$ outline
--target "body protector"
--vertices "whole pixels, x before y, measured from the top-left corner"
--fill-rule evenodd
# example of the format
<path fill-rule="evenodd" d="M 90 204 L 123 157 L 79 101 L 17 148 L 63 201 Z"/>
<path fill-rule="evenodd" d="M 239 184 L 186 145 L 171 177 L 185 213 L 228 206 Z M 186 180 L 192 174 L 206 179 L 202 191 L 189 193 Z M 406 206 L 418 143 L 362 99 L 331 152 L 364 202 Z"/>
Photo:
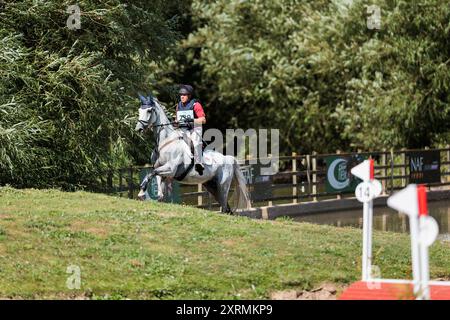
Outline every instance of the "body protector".
<path fill-rule="evenodd" d="M 203 149 L 202 132 L 202 125 L 194 125 L 194 119 L 197 118 L 194 111 L 194 104 L 198 101 L 192 98 L 185 106 L 181 101 L 177 104 L 176 117 L 180 127 L 185 135 L 192 141 L 193 146 L 193 150 L 194 160 L 195 164 L 203 164 L 203 157 L 202 153 Z"/>
<path fill-rule="evenodd" d="M 194 99 L 192 99 L 185 105 L 180 101 L 177 105 L 177 107 L 176 118 L 179 123 L 180 128 L 187 128 L 190 130 L 192 130 L 194 126 L 193 124 L 194 120 L 196 117 L 194 110 L 194 104 L 198 101 Z"/>

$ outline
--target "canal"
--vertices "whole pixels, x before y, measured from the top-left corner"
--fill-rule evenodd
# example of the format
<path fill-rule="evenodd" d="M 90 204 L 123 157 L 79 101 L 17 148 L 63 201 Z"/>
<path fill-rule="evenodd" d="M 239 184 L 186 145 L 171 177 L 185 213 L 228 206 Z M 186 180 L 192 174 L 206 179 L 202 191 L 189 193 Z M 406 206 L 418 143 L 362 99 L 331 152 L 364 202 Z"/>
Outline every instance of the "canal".
<path fill-rule="evenodd" d="M 308 215 L 293 218 L 296 221 L 332 225 L 339 227 L 351 226 L 350 227 L 362 228 L 362 218 L 363 216 L 362 209 L 357 210 L 351 210 Z M 373 225 L 375 230 L 398 232 L 409 232 L 409 223 L 408 218 L 405 214 L 400 214 L 392 209 L 387 207 L 375 207 Z M 446 201 L 428 202 L 429 214 L 435 218 L 439 225 L 439 238 L 443 240 L 450 240 L 450 200 L 444 200 Z"/>

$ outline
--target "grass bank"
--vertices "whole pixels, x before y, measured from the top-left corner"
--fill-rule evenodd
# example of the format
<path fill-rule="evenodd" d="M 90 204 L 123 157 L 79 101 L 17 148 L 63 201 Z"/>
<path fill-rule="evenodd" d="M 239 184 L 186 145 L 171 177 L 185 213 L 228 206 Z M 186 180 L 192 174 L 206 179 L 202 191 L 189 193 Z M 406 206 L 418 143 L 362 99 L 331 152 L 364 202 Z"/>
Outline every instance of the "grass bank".
<path fill-rule="evenodd" d="M 287 221 L 263 221 L 224 215 L 184 206 L 151 202 L 141 202 L 85 192 L 66 193 L 55 190 L 17 190 L 10 188 L 0 188 L 0 298 L 67 298 L 84 297 L 98 299 L 119 299 L 123 298 L 152 299 L 268 299 L 272 292 L 280 290 L 308 290 L 324 282 L 345 285 L 360 278 L 361 230 L 349 228 L 339 228 Z M 383 277 L 402 278 L 410 277 L 411 272 L 409 239 L 407 235 L 382 232 L 375 232 L 374 264 L 380 268 Z M 431 278 L 450 278 L 450 246 L 446 243 L 436 243 L 431 248 Z M 67 268 L 72 265 L 79 266 L 81 273 L 81 289 L 67 289 Z"/>

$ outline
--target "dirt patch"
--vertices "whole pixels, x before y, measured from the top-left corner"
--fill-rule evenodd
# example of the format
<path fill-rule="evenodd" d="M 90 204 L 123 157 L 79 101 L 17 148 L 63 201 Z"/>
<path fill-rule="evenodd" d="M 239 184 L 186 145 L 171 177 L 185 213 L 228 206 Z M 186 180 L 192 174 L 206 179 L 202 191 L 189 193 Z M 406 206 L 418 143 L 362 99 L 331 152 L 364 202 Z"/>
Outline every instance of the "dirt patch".
<path fill-rule="evenodd" d="M 106 225 L 104 225 L 101 227 L 93 227 L 88 225 L 88 223 L 80 221 L 76 221 L 71 224 L 70 229 L 73 231 L 78 232 L 82 231 L 98 236 L 102 237 L 106 237 L 110 234 L 109 233 L 110 226 Z"/>
<path fill-rule="evenodd" d="M 0 296 L 0 301 L 5 300 L 91 300 L 92 298 L 92 294 L 88 292 L 83 292 L 79 293 L 52 293 L 40 295 L 26 296 L 24 297 L 19 295 L 9 296 Z"/>
<path fill-rule="evenodd" d="M 325 283 L 310 291 L 304 290 L 300 291 L 294 290 L 280 291 L 274 292 L 269 296 L 273 300 L 336 300 L 338 293 L 342 291 L 342 288 L 338 288 L 335 284 Z"/>
<path fill-rule="evenodd" d="M 236 244 L 236 240 L 234 239 L 224 239 L 226 240 L 222 240 L 222 244 L 225 246 L 230 247 L 234 247 Z"/>

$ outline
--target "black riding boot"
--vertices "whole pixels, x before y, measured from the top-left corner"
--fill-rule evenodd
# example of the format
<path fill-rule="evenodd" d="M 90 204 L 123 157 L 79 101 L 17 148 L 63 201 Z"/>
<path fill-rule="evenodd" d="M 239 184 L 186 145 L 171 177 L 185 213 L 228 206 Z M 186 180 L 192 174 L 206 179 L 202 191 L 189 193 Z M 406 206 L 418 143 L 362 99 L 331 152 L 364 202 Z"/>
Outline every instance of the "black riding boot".
<path fill-rule="evenodd" d="M 200 174 L 198 175 L 203 175 L 203 172 L 204 168 L 202 164 L 197 163 L 196 165 L 195 163 L 195 170 Z"/>

